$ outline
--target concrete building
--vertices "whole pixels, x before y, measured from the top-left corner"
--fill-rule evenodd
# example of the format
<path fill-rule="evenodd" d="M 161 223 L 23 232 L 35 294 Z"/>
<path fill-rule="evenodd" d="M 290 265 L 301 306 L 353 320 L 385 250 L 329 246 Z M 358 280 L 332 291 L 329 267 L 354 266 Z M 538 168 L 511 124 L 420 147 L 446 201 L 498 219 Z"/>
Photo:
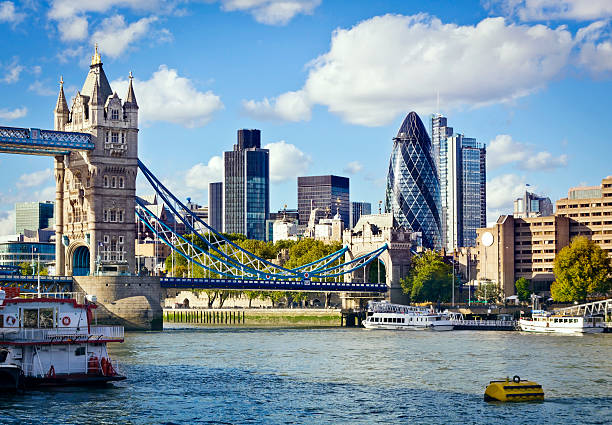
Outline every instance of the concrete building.
<path fill-rule="evenodd" d="M 548 216 L 553 214 L 553 206 L 550 198 L 537 195 L 531 192 L 525 191 L 524 195 L 514 201 L 514 212 L 513 216 L 516 218 L 524 218 L 544 216 Z"/>
<path fill-rule="evenodd" d="M 261 131 L 256 129 L 250 130 L 242 129 L 238 131 L 237 141 L 233 151 L 224 152 L 224 167 L 223 228 L 225 233 L 240 233 L 251 239 L 265 240 L 265 223 L 269 213 L 269 151 L 261 148 Z"/>
<path fill-rule="evenodd" d="M 281 240 L 292 240 L 296 241 L 299 239 L 298 228 L 298 224 L 296 219 L 280 219 L 274 221 L 273 226 L 273 231 L 272 242 L 276 243 Z"/>
<path fill-rule="evenodd" d="M 266 221 L 266 241 L 274 241 L 274 224 L 277 220 L 295 222 L 293 223 L 299 224 L 299 215 L 297 209 L 284 209 L 274 213 L 270 213 L 268 218 Z M 298 226 L 297 232 L 300 237 L 302 232 Z"/>
<path fill-rule="evenodd" d="M 349 225 L 351 229 L 358 222 L 361 215 L 369 215 L 372 213 L 371 208 L 371 203 L 365 202 L 351 202 L 351 211 L 350 216 L 351 220 Z"/>
<path fill-rule="evenodd" d="M 327 211 L 331 214 L 339 213 L 344 223 L 350 223 L 350 197 L 349 178 L 332 175 L 326 175 L 322 176 L 314 176 L 298 177 L 298 190 L 297 197 L 298 201 L 299 223 L 302 226 L 307 225 L 311 215 L 312 210 L 317 209 Z"/>
<path fill-rule="evenodd" d="M 54 226 L 54 204 L 51 200 L 44 202 L 21 202 L 15 204 L 15 234 L 23 234 L 25 229 L 36 231 L 40 229 L 51 228 Z"/>
<path fill-rule="evenodd" d="M 62 81 L 54 114 L 55 130 L 90 133 L 95 147 L 92 152 L 73 152 L 68 156 L 56 156 L 55 162 L 56 197 L 55 204 L 56 252 L 56 272 L 61 275 L 89 275 L 103 269 L 105 273 L 126 274 L 135 273 L 135 245 L 136 235 L 135 212 L 135 192 L 138 167 L 138 107 L 130 75 L 128 88 L 124 101 L 113 91 L 103 70 L 101 58 L 96 48 L 85 82 L 68 109 Z M 98 263 L 98 252 L 107 254 L 108 260 Z"/>
<path fill-rule="evenodd" d="M 208 199 L 208 225 L 218 232 L 223 232 L 223 182 L 215 182 L 209 184 Z"/>
<path fill-rule="evenodd" d="M 342 237 L 345 226 L 338 212 L 333 218 L 320 219 L 318 223 L 314 225 L 314 231 L 309 233 L 314 234 L 314 239 L 326 242 L 335 242 L 342 241 Z"/>

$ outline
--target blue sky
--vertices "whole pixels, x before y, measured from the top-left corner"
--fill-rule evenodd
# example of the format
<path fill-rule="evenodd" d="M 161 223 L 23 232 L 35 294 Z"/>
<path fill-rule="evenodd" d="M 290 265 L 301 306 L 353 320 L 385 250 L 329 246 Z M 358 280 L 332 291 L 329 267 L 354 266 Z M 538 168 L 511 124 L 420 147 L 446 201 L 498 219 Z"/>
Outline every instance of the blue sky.
<path fill-rule="evenodd" d="M 455 129 L 488 145 L 488 201 L 490 222 L 499 214 L 511 212 L 513 198 L 528 184 L 554 201 L 566 195 L 569 187 L 583 184 L 594 185 L 611 172 L 609 134 L 612 57 L 611 26 L 612 2 L 605 0 L 446 0 L 434 1 L 248 0 L 191 1 L 123 0 L 24 2 L 0 0 L 0 125 L 52 128 L 59 76 L 63 75 L 67 97 L 71 98 L 84 82 L 95 41 L 99 43 L 106 74 L 120 97 L 125 97 L 128 73 L 132 70 L 141 119 L 139 146 L 141 159 L 179 194 L 206 205 L 207 183 L 221 178 L 221 153 L 232 148 L 238 128 L 261 128 L 263 144 L 271 149 L 272 171 L 271 210 L 296 206 L 296 179 L 297 175 L 336 174 L 351 177 L 351 200 L 372 202 L 373 207 L 382 199 L 393 137 L 407 112 L 417 110 L 427 127 L 430 115 L 439 110 Z M 0 234 L 13 233 L 13 202 L 54 198 L 51 158 L 0 154 Z M 139 194 L 151 192 L 140 181 Z"/>

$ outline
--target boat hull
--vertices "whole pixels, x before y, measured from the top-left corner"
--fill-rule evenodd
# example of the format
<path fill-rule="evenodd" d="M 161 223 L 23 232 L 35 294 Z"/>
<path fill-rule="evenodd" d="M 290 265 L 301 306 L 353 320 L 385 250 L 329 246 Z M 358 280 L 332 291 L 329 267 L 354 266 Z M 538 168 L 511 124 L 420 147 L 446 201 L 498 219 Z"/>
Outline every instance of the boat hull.
<path fill-rule="evenodd" d="M 577 327 L 569 328 L 571 327 L 539 326 L 535 325 L 521 321 L 519 321 L 519 327 L 521 331 L 535 333 L 543 333 L 574 334 L 590 334 L 599 333 L 603 332 L 604 328 L 602 327 Z"/>
<path fill-rule="evenodd" d="M 395 330 L 418 331 L 449 331 L 453 330 L 454 325 L 441 325 L 427 326 L 407 325 L 386 323 L 375 323 L 364 321 L 362 321 L 363 326 L 367 329 L 378 330 Z"/>
<path fill-rule="evenodd" d="M 83 386 L 81 387 L 92 386 L 103 386 L 110 383 L 124 380 L 127 378 L 121 375 L 109 376 L 82 374 L 68 374 L 66 375 L 58 375 L 55 377 L 44 377 L 40 378 L 36 377 L 25 377 L 24 385 L 26 389 L 39 388 L 54 387 Z"/>
<path fill-rule="evenodd" d="M 0 392 L 12 392 L 18 390 L 24 386 L 24 377 L 23 372 L 21 368 L 15 365 L 2 365 L 0 368 Z"/>

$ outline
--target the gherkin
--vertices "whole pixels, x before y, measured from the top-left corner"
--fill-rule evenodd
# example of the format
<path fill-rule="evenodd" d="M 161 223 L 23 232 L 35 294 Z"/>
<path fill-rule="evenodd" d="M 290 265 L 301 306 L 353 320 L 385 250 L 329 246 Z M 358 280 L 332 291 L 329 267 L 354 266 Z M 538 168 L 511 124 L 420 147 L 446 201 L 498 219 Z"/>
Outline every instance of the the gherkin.
<path fill-rule="evenodd" d="M 416 233 L 421 233 L 423 246 L 432 249 L 441 249 L 440 192 L 440 185 L 432 152 L 432 146 L 431 141 L 421 120 L 415 112 L 410 112 L 406 117 L 393 141 L 393 149 L 391 154 L 386 191 L 386 211 L 392 213 L 399 225 L 407 228 Z"/>

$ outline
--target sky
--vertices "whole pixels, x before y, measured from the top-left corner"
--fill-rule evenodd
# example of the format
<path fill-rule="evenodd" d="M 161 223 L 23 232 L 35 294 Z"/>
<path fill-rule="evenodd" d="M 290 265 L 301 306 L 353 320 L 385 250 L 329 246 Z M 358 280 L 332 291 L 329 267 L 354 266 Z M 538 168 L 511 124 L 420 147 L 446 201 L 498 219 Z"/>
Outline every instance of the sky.
<path fill-rule="evenodd" d="M 222 151 L 231 150 L 239 128 L 259 128 L 262 132 L 262 144 L 271 151 L 271 211 L 296 207 L 297 176 L 332 174 L 350 177 L 350 200 L 371 202 L 374 210 L 383 199 L 392 141 L 406 113 L 415 110 L 429 129 L 431 113 L 443 113 L 456 131 L 487 145 L 487 201 L 489 222 L 512 210 L 512 203 L 526 188 L 551 198 L 554 203 L 576 185 L 599 185 L 602 178 L 612 173 L 609 124 L 612 99 L 612 0 L 379 0 L 375 1 L 313 0 L 102 0 L 0 1 L 0 126 L 51 129 L 61 75 L 69 100 L 83 87 L 94 45 L 98 43 L 107 76 L 118 96 L 125 98 L 129 71 L 134 74 L 134 88 L 140 109 L 139 158 L 178 195 L 206 206 L 208 183 L 222 179 Z M 0 154 L 0 235 L 14 233 L 14 202 L 54 199 L 53 159 L 46 157 Z M 136 189 L 140 196 L 153 192 L 140 177 Z"/>

